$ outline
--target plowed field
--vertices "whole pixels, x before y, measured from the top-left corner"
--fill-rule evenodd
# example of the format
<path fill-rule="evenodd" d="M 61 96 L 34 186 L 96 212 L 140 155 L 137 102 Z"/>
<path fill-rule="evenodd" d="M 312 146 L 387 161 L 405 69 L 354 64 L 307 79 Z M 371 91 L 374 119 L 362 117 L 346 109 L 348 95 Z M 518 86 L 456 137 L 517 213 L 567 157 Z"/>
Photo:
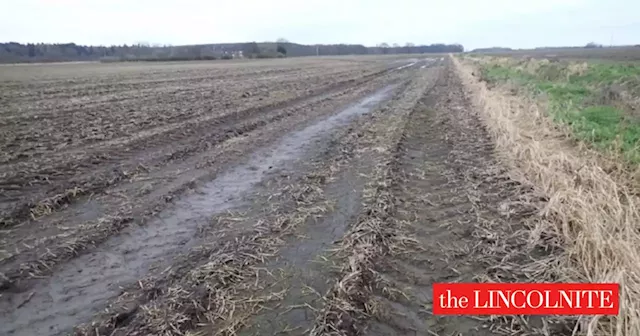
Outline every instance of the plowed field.
<path fill-rule="evenodd" d="M 508 270 L 494 267 L 518 246 L 498 233 L 517 229 L 532 211 L 518 200 L 530 191 L 512 180 L 493 158 L 493 146 L 467 98 L 447 56 L 422 56 L 412 59 L 359 57 L 161 64 L 77 64 L 5 66 L 0 73 L 0 335 L 254 335 L 412 335 L 493 334 L 497 324 L 468 318 L 441 318 L 431 315 L 431 283 L 470 281 L 508 277 Z"/>

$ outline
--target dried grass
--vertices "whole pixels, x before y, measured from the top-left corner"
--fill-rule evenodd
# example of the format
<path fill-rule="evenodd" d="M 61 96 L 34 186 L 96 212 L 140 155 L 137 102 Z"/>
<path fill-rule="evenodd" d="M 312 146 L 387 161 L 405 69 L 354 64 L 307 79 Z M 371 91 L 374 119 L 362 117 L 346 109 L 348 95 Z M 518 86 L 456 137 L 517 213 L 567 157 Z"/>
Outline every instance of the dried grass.
<path fill-rule="evenodd" d="M 636 227 L 640 221 L 640 200 L 634 190 L 631 178 L 618 162 L 607 160 L 595 152 L 576 146 L 568 139 L 567 132 L 552 123 L 535 102 L 497 90 L 488 90 L 485 84 L 477 81 L 473 76 L 473 67 L 454 59 L 455 66 L 466 87 L 471 91 L 474 102 L 485 122 L 504 163 L 511 169 L 515 178 L 532 185 L 549 198 L 541 212 L 536 227 L 530 231 L 532 245 L 545 239 L 545 244 L 555 240 L 559 248 L 545 263 L 538 263 L 528 266 L 529 270 L 541 276 L 535 281 L 548 281 L 549 267 L 552 273 L 560 276 L 559 281 L 596 282 L 616 282 L 621 284 L 621 308 L 619 316 L 611 318 L 599 316 L 580 316 L 573 334 L 600 335 L 640 335 L 640 234 Z"/>

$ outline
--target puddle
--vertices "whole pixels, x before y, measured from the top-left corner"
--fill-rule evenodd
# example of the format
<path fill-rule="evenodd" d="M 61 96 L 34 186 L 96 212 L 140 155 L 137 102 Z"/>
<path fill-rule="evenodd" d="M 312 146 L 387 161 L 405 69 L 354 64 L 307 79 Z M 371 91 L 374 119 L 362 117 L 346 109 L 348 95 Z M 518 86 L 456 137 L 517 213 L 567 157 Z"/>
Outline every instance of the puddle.
<path fill-rule="evenodd" d="M 388 69 L 392 71 L 398 71 L 412 66 L 419 62 L 421 60 L 415 59 L 406 59 L 402 60 L 397 60 L 388 63 Z M 398 63 L 403 63 L 402 65 L 398 66 Z"/>
<path fill-rule="evenodd" d="M 418 61 L 414 62 L 413 62 L 406 65 L 404 65 L 400 67 L 396 68 L 396 70 L 400 70 L 404 69 L 408 67 L 410 67 L 416 64 L 417 62 Z"/>
<path fill-rule="evenodd" d="M 210 182 L 196 188 L 194 192 L 181 198 L 143 226 L 133 227 L 108 240 L 92 252 L 84 254 L 64 264 L 50 277 L 35 284 L 33 292 L 17 293 L 4 293 L 0 310 L 0 335 L 59 335 L 72 331 L 73 326 L 86 322 L 103 308 L 109 299 L 115 298 L 121 292 L 119 285 L 132 283 L 154 269 L 167 266 L 175 254 L 186 251 L 198 242 L 196 235 L 199 226 L 206 223 L 211 216 L 242 204 L 243 196 L 261 182 L 269 172 L 289 165 L 296 160 L 304 159 L 306 153 L 312 150 L 317 140 L 330 136 L 335 128 L 348 124 L 353 118 L 369 112 L 382 101 L 388 99 L 396 85 L 391 85 L 332 116 L 322 119 L 303 129 L 286 135 L 275 145 L 258 151 L 250 156 L 247 162 L 225 172 Z"/>

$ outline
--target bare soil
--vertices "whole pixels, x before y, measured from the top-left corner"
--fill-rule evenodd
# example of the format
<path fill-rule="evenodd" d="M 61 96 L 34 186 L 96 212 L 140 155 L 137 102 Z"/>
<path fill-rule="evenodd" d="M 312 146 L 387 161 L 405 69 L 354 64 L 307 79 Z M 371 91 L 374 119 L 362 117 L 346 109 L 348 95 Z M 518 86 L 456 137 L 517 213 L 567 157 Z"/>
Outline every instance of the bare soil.
<path fill-rule="evenodd" d="M 1 213 L 0 258 L 0 332 L 9 335 L 79 335 L 292 334 L 297 335 L 494 334 L 501 324 L 465 318 L 437 318 L 430 315 L 432 282 L 486 280 L 518 277 L 497 260 L 519 263 L 508 251 L 526 249 L 518 233 L 534 209 L 522 206 L 521 197 L 533 197 L 529 189 L 510 180 L 493 158 L 493 147 L 465 97 L 447 57 L 396 60 L 368 58 L 276 60 L 240 63 L 55 65 L 9 68 L 0 83 L 3 94 L 0 193 Z M 514 331 L 521 326 L 505 320 Z"/>

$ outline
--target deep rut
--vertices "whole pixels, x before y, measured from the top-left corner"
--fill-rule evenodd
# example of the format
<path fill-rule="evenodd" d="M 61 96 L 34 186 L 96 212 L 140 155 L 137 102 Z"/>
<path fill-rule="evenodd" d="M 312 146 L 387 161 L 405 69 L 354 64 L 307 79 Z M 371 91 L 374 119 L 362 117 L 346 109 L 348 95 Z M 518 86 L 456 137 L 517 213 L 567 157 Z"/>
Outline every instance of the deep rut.
<path fill-rule="evenodd" d="M 517 330 L 521 324 L 514 319 L 507 328 L 496 327 L 500 322 L 465 316 L 433 317 L 432 284 L 438 282 L 468 282 L 495 281 L 497 269 L 501 280 L 519 280 L 500 266 L 501 258 L 510 258 L 511 268 L 519 262 L 508 255 L 510 249 L 523 249 L 522 240 L 507 241 L 524 226 L 532 211 L 518 200 L 530 190 L 509 178 L 507 173 L 494 158 L 494 146 L 483 125 L 468 101 L 459 80 L 447 59 L 439 68 L 438 81 L 433 89 L 423 89 L 421 97 L 413 102 L 403 122 L 388 123 L 389 138 L 377 141 L 381 153 L 387 152 L 380 163 L 379 173 L 371 178 L 373 198 L 368 199 L 357 221 L 352 222 L 339 247 L 341 252 L 342 268 L 334 288 L 324 297 L 325 307 L 316 312 L 316 323 L 311 335 L 493 335 L 498 330 Z M 402 125 L 398 136 L 393 135 L 398 124 Z M 495 232 L 506 238 L 501 242 Z"/>
<path fill-rule="evenodd" d="M 488 222 L 500 224 L 496 227 L 509 232 L 521 227 L 528 210 L 512 208 L 511 213 L 500 211 L 522 192 L 519 184 L 509 179 L 493 157 L 494 147 L 481 122 L 470 106 L 457 76 L 448 67 L 440 84 L 424 98 L 411 115 L 399 147 L 399 156 L 392 191 L 395 196 L 396 217 L 393 221 L 399 230 L 415 241 L 410 253 L 391 254 L 382 259 L 379 270 L 383 285 L 374 295 L 381 308 L 375 314 L 377 318 L 370 326 L 369 335 L 425 335 L 493 335 L 494 331 L 487 329 L 490 324 L 472 317 L 456 316 L 439 317 L 431 315 L 434 302 L 431 285 L 436 282 L 472 282 L 488 280 L 487 271 L 492 265 L 492 259 L 487 257 L 495 244 L 494 240 L 484 235 L 483 225 Z M 390 295 L 389 287 L 399 291 L 403 295 Z"/>

